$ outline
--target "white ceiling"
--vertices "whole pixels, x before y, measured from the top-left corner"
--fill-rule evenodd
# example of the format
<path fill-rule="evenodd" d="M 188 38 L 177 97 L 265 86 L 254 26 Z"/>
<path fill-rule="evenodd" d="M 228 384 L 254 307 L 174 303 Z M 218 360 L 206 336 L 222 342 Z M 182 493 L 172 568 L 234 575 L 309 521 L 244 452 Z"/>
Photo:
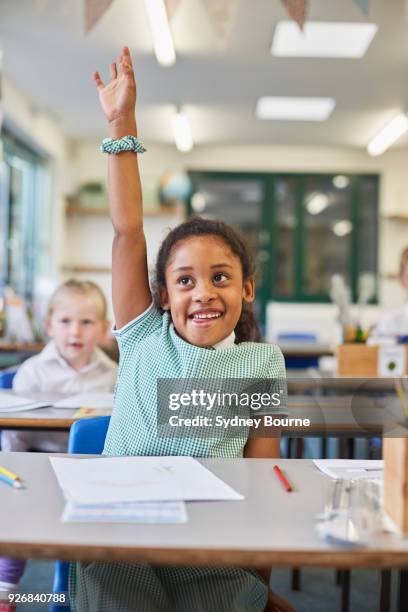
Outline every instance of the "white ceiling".
<path fill-rule="evenodd" d="M 285 59 L 272 57 L 269 52 L 274 26 L 287 16 L 279 0 L 239 0 L 237 13 L 226 45 L 220 48 L 201 0 L 183 0 L 171 23 L 178 58 L 174 67 L 164 68 L 157 65 L 142 0 L 115 0 L 104 16 L 88 35 L 83 34 L 83 0 L 0 0 L 0 41 L 4 54 L 4 72 L 30 99 L 35 107 L 59 118 L 66 133 L 73 138 L 101 138 L 106 131 L 92 79 L 93 69 L 100 69 L 107 75 L 107 67 L 123 44 L 128 44 L 133 54 L 138 84 L 139 132 L 146 141 L 172 142 L 170 119 L 175 105 L 183 105 L 191 121 L 195 143 L 200 144 L 296 144 L 365 147 L 370 138 L 397 112 L 408 108 L 408 23 L 404 11 L 405 0 L 370 0 L 370 14 L 366 18 L 352 0 L 311 0 L 309 19 L 360 22 L 370 20 L 379 24 L 379 30 L 364 59 Z M 258 97 L 266 95 L 289 96 L 327 96 L 336 98 L 336 109 L 326 122 L 281 122 L 256 120 L 254 110 Z"/>

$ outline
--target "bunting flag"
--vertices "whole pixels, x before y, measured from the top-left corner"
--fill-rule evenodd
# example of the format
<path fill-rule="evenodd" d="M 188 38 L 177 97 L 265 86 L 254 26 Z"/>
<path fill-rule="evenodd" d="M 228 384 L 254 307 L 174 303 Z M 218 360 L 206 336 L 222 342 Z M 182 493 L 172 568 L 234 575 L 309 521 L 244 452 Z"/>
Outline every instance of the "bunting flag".
<path fill-rule="evenodd" d="M 302 31 L 303 27 L 306 21 L 308 6 L 308 0 L 281 0 L 287 11 L 291 19 L 293 19 L 299 26 Z"/>
<path fill-rule="evenodd" d="M 88 33 L 94 26 L 110 6 L 113 0 L 84 0 L 85 24 L 85 32 Z"/>
<path fill-rule="evenodd" d="M 369 10 L 369 0 L 354 0 L 355 4 L 360 8 L 363 13 L 368 14 Z"/>
<path fill-rule="evenodd" d="M 180 4 L 181 0 L 164 0 L 168 21 L 171 21 L 172 18 L 178 8 Z"/>
<path fill-rule="evenodd" d="M 222 44 L 225 44 L 229 35 L 235 16 L 238 4 L 238 0 L 202 0 L 208 13 L 212 26 L 217 37 Z"/>

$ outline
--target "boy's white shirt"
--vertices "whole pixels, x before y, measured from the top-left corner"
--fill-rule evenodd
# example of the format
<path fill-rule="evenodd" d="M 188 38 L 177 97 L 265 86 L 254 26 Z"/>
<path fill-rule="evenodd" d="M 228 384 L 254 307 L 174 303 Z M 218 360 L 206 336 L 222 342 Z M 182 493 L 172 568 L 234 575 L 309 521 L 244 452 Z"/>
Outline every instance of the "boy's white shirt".
<path fill-rule="evenodd" d="M 79 370 L 73 369 L 58 352 L 55 342 L 51 340 L 39 354 L 24 362 L 18 370 L 13 382 L 13 390 L 20 392 L 29 391 L 48 392 L 75 393 L 96 391 L 107 392 L 113 391 L 116 379 L 117 364 L 110 359 L 100 348 L 96 347 L 88 364 Z"/>
<path fill-rule="evenodd" d="M 87 392 L 113 392 L 116 383 L 117 365 L 99 348 L 94 349 L 90 363 L 78 371 L 73 369 L 60 355 L 54 341 L 50 341 L 40 353 L 24 362 L 18 370 L 13 382 L 13 390 L 22 393 L 33 391 L 38 392 L 58 392 L 72 394 Z M 65 452 L 67 447 L 67 434 L 59 432 L 51 432 L 47 433 L 15 431 L 3 431 L 2 436 L 2 450 L 9 451 L 24 451 L 32 447 L 49 452 Z"/>

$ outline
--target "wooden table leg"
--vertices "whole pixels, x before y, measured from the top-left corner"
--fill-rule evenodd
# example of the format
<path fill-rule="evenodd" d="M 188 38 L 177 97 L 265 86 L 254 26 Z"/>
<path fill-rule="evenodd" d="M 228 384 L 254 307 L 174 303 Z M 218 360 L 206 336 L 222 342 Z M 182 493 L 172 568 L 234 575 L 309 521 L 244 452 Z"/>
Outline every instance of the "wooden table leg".
<path fill-rule="evenodd" d="M 342 570 L 341 598 L 341 612 L 349 612 L 350 602 L 350 586 L 351 570 Z"/>
<path fill-rule="evenodd" d="M 404 569 L 399 571 L 399 580 L 398 593 L 397 608 L 397 612 L 405 612 L 408 608 L 408 569 Z"/>
<path fill-rule="evenodd" d="M 380 599 L 380 612 L 390 612 L 390 606 L 391 584 L 391 570 L 382 570 L 381 573 Z"/>

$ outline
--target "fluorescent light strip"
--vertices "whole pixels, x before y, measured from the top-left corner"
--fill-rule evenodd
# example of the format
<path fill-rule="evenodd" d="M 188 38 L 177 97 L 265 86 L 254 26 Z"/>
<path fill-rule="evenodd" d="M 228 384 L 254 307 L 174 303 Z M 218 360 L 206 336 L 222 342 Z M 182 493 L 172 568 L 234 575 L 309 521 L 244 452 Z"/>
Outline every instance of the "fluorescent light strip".
<path fill-rule="evenodd" d="M 189 121 L 187 116 L 183 113 L 176 113 L 172 119 L 172 124 L 175 141 L 177 148 L 182 152 L 186 152 L 190 151 L 193 147 L 193 140 L 192 133 Z"/>
<path fill-rule="evenodd" d="M 163 66 L 170 66 L 174 64 L 176 60 L 176 56 L 173 42 L 165 7 L 163 0 L 144 0 L 146 10 L 153 39 L 155 53 L 158 63 Z"/>
<path fill-rule="evenodd" d="M 408 119 L 407 115 L 401 113 L 392 119 L 369 143 L 367 147 L 368 153 L 373 156 L 377 156 L 382 154 L 408 130 Z"/>
<path fill-rule="evenodd" d="M 292 21 L 281 21 L 276 26 L 271 47 L 271 55 L 285 57 L 315 57 L 338 58 L 360 58 L 364 56 L 378 29 L 377 24 L 373 23 L 322 22 L 308 22 L 304 25 L 303 32 L 299 29 L 298 25 Z"/>
<path fill-rule="evenodd" d="M 258 100 L 255 113 L 258 119 L 269 120 L 292 120 L 315 121 L 324 121 L 329 117 L 335 106 L 335 101 L 331 98 L 293 97 L 262 97 Z"/>

